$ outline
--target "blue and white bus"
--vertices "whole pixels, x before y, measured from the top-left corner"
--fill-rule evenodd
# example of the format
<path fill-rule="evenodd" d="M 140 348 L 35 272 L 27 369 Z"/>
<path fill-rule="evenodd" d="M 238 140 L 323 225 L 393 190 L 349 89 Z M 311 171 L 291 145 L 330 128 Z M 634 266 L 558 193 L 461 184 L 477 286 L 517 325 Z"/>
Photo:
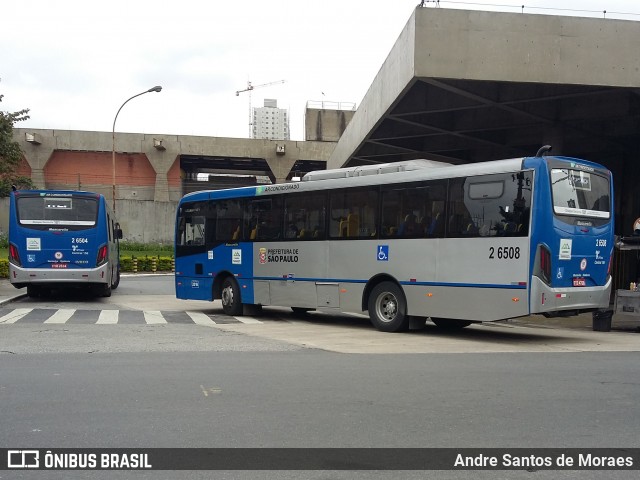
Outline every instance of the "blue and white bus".
<path fill-rule="evenodd" d="M 117 288 L 120 280 L 119 241 L 122 237 L 122 232 L 103 195 L 89 192 L 44 190 L 19 190 L 11 192 L 9 222 L 9 274 L 11 283 L 17 288 L 27 288 L 28 296 L 38 296 L 54 288 L 83 287 L 92 288 L 97 295 L 110 296 L 111 290 Z"/>
<path fill-rule="evenodd" d="M 539 156 L 454 166 L 426 160 L 311 172 L 301 182 L 197 192 L 182 197 L 177 212 L 175 245 L 176 267 L 176 294 L 179 299 L 222 300 L 223 311 L 238 316 L 246 305 L 291 307 L 294 311 L 367 312 L 372 323 L 381 331 L 401 331 L 429 318 L 441 328 L 462 328 L 474 322 L 501 320 L 534 314 L 567 315 L 608 307 L 612 284 L 610 272 L 613 246 L 613 190 L 611 173 L 600 165 L 575 158 Z"/>

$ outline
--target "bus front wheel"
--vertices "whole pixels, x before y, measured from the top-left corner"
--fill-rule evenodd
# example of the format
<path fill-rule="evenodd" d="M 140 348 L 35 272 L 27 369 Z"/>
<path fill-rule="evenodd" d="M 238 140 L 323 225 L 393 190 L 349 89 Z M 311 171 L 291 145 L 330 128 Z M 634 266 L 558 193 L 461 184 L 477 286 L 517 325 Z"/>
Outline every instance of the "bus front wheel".
<path fill-rule="evenodd" d="M 243 311 L 241 300 L 240 290 L 237 283 L 233 277 L 226 277 L 222 285 L 221 297 L 223 310 L 226 315 L 233 316 L 241 315 Z"/>
<path fill-rule="evenodd" d="M 397 332 L 406 330 L 409 325 L 409 317 L 406 313 L 406 302 L 402 291 L 399 286 L 392 282 L 383 282 L 373 288 L 368 300 L 368 311 L 372 323 L 377 329 L 387 332 Z"/>

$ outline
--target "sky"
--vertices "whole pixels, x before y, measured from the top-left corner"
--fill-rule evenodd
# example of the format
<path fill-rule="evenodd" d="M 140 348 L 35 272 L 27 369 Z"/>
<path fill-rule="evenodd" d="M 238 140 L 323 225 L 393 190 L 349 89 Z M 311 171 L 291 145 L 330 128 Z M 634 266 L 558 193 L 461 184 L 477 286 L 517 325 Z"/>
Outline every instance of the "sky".
<path fill-rule="evenodd" d="M 28 107 L 30 118 L 14 127 L 111 132 L 118 108 L 129 98 L 159 84 L 163 91 L 147 93 L 128 102 L 117 115 L 116 132 L 249 138 L 250 107 L 261 107 L 265 98 L 277 99 L 279 108 L 289 109 L 291 140 L 304 140 L 304 112 L 307 102 L 336 102 L 345 107 L 359 105 L 392 47 L 420 0 L 201 0 L 185 0 L 170 2 L 142 0 L 111 0 L 99 3 L 86 0 L 30 0 L 26 2 L 4 1 L 0 19 L 0 77 L 1 111 L 14 112 Z M 520 12 L 537 14 L 600 17 L 614 18 L 640 22 L 639 0 L 504 0 L 440 1 L 439 8 Z M 426 1 L 427 8 L 437 8 L 435 0 Z M 254 90 L 235 93 L 246 89 L 250 81 Z"/>

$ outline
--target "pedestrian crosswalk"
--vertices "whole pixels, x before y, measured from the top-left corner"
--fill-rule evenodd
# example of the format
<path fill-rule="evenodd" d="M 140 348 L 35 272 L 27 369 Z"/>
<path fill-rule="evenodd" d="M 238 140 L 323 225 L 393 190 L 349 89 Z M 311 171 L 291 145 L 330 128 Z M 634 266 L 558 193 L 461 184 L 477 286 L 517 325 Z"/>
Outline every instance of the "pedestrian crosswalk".
<path fill-rule="evenodd" d="M 0 310 L 0 324 L 100 324 L 107 325 L 112 324 L 149 325 L 185 324 L 208 325 L 240 323 L 250 324 L 263 323 L 251 317 L 234 317 L 196 311 L 167 311 L 151 310 L 147 311 L 117 310 L 62 309 L 23 308 L 5 308 Z"/>

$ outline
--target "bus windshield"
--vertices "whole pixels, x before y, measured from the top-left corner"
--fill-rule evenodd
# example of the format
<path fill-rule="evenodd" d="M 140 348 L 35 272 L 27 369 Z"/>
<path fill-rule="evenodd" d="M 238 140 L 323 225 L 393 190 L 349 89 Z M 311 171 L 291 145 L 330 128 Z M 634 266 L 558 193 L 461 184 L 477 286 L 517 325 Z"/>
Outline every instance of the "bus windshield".
<path fill-rule="evenodd" d="M 36 229 L 44 229 L 54 226 L 68 226 L 78 228 L 88 228 L 96 225 L 98 206 L 97 199 L 93 198 L 68 196 L 20 196 L 17 200 L 17 218 L 20 225 Z"/>
<path fill-rule="evenodd" d="M 606 219 L 611 218 L 610 205 L 610 188 L 608 178 L 591 172 L 569 169 L 552 169 L 551 173 L 554 213 L 558 215 L 565 215 Z"/>

